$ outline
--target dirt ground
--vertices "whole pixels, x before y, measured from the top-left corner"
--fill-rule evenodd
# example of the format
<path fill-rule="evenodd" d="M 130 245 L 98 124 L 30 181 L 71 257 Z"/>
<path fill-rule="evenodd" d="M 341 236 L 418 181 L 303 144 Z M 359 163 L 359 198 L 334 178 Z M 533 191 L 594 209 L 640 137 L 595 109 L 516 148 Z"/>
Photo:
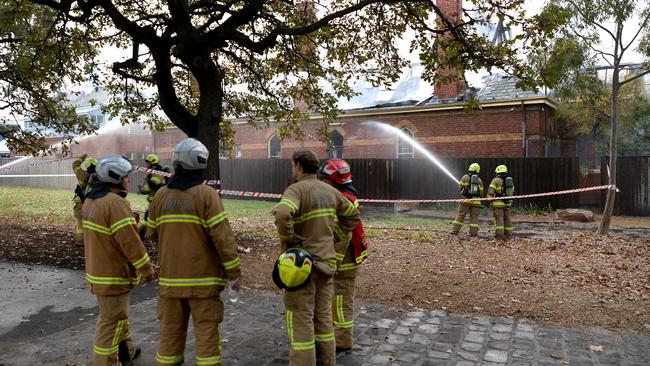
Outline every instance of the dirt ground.
<path fill-rule="evenodd" d="M 402 238 L 398 230 L 386 230 L 380 235 L 370 238 L 370 254 L 358 279 L 358 297 L 364 301 L 411 308 L 444 309 L 454 313 L 485 314 L 496 316 L 513 316 L 577 327 L 599 326 L 611 329 L 632 329 L 650 333 L 650 232 L 632 219 L 635 229 L 616 228 L 610 236 L 602 237 L 593 234 L 592 226 L 577 227 L 573 224 L 541 222 L 519 218 L 515 228 L 516 238 L 504 244 L 495 242 L 486 231 L 479 238 L 453 237 L 444 232 L 435 232 L 424 240 Z M 0 260 L 49 265 L 80 270 L 83 266 L 83 249 L 73 243 L 72 225 L 46 226 L 21 223 L 7 217 L 1 217 Z M 253 249 L 250 253 L 241 253 L 245 288 L 276 291 L 269 276 L 278 250 L 277 241 L 271 234 L 271 224 L 254 224 L 236 220 L 233 224 L 238 245 Z M 156 251 L 152 244 L 146 243 L 155 261 Z"/>

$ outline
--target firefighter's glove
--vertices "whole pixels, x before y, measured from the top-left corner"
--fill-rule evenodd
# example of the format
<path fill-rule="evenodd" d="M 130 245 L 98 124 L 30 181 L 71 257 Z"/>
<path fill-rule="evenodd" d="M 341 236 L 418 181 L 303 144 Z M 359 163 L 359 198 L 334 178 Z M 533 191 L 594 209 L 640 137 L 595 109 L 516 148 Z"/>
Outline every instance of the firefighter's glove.
<path fill-rule="evenodd" d="M 228 282 L 228 286 L 230 290 L 239 292 L 241 287 L 241 281 L 239 276 L 238 278 L 229 280 Z"/>
<path fill-rule="evenodd" d="M 153 267 L 154 266 L 148 266 L 143 270 L 141 274 L 143 282 L 147 283 L 152 282 L 155 276 L 155 271 Z"/>

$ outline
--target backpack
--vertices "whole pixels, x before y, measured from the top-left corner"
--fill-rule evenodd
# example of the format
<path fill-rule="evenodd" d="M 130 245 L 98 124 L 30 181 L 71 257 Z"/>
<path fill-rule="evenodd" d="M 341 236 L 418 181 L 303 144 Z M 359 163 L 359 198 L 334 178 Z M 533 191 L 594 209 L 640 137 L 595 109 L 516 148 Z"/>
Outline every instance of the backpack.
<path fill-rule="evenodd" d="M 468 192 L 467 192 L 470 197 L 478 197 L 480 194 L 479 180 L 479 176 L 476 174 L 472 174 L 470 177 L 470 184 L 468 188 Z"/>
<path fill-rule="evenodd" d="M 509 176 L 505 178 L 504 183 L 504 196 L 506 197 L 510 197 L 514 195 L 514 185 L 512 177 Z M 507 200 L 507 203 L 512 203 L 512 200 Z"/>
<path fill-rule="evenodd" d="M 84 187 L 83 188 L 79 185 L 76 186 L 75 191 L 74 191 L 76 196 L 80 198 L 81 202 L 82 203 L 83 203 L 88 195 L 93 189 L 96 185 L 97 181 L 96 173 L 91 173 L 87 178 L 84 183 Z"/>

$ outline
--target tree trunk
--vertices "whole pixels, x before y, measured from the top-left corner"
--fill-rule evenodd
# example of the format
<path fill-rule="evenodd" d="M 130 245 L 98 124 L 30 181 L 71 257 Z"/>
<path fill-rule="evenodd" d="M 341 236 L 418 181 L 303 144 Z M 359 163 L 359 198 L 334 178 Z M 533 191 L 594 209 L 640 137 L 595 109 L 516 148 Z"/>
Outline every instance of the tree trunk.
<path fill-rule="evenodd" d="M 615 62 L 614 64 L 612 80 L 612 96 L 611 105 L 612 109 L 611 122 L 611 131 L 609 155 L 609 161 L 608 165 L 609 169 L 609 175 L 608 184 L 616 186 L 617 164 L 617 157 L 618 113 L 619 83 L 619 63 Z M 602 218 L 597 232 L 602 235 L 608 234 L 613 211 L 616 191 L 613 189 L 607 190 L 607 196 Z"/>

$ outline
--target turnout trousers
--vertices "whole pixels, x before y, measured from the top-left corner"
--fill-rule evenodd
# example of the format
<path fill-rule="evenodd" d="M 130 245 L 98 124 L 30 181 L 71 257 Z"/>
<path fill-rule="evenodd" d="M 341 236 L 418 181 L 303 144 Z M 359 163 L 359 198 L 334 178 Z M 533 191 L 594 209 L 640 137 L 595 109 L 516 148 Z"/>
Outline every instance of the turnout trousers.
<path fill-rule="evenodd" d="M 332 318 L 331 306 L 334 286 L 333 276 L 324 274 L 314 269 L 311 274 L 311 279 L 308 285 L 296 291 L 285 291 L 284 296 L 286 329 L 290 344 L 289 359 L 289 366 L 311 366 L 316 365 L 335 366 L 335 339 Z"/>
<path fill-rule="evenodd" d="M 495 237 L 498 239 L 507 239 L 511 238 L 513 234 L 513 230 L 512 225 L 510 214 L 510 207 L 502 207 L 500 208 L 493 208 L 494 221 L 495 225 Z"/>
<path fill-rule="evenodd" d="M 219 296 L 204 298 L 174 298 L 160 296 L 158 306 L 158 318 L 160 322 L 160 344 L 156 356 L 156 365 L 179 365 L 184 362 L 184 354 L 189 317 L 192 317 L 196 340 L 195 365 L 216 365 L 221 364 L 221 349 L 220 326 L 224 316 L 224 306 Z"/>
<path fill-rule="evenodd" d="M 335 333 L 335 344 L 337 349 L 347 349 L 351 348 L 353 344 L 354 322 L 354 312 L 355 290 L 356 277 L 358 269 L 354 270 L 339 272 L 334 276 L 334 295 L 332 299 L 332 314 Z"/>
<path fill-rule="evenodd" d="M 83 217 L 82 208 L 82 202 L 75 202 L 75 204 L 73 207 L 73 214 L 76 220 L 75 229 L 75 242 L 79 245 L 83 245 L 83 222 L 82 215 Z"/>
<path fill-rule="evenodd" d="M 463 225 L 465 217 L 469 211 L 470 217 L 469 232 L 470 236 L 474 236 L 478 235 L 478 230 L 479 226 L 478 223 L 480 210 L 480 206 L 469 205 L 464 203 L 460 203 L 458 208 L 457 215 L 453 223 L 452 230 L 452 234 L 457 235 Z"/>
<path fill-rule="evenodd" d="M 130 292 L 122 294 L 105 296 L 103 295 L 96 295 L 99 306 L 99 318 L 96 324 L 96 334 L 93 346 L 93 365 L 98 366 L 117 366 L 121 365 L 119 359 L 127 360 L 133 358 L 135 351 L 131 338 L 128 317 L 128 308 L 130 300 Z"/>

